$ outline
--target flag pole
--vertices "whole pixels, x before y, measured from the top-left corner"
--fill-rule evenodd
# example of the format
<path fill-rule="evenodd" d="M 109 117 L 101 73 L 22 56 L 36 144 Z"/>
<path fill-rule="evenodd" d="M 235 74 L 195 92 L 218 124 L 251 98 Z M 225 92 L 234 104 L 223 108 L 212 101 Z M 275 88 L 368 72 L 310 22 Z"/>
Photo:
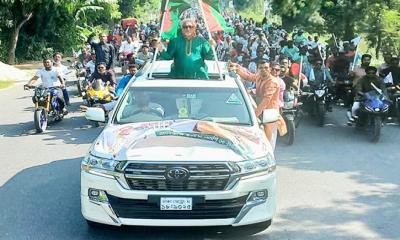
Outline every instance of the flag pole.
<path fill-rule="evenodd" d="M 334 33 L 332 34 L 333 36 L 336 47 L 338 50 L 339 52 L 339 48 L 335 34 Z"/>
<path fill-rule="evenodd" d="M 204 21 L 208 34 L 209 40 L 213 39 L 211 33 L 211 32 L 207 23 L 207 21 L 202 4 L 203 1 L 202 0 L 198 0 L 198 2 L 202 15 Z M 215 49 L 214 46 L 211 46 L 213 52 L 214 58 L 216 62 L 218 71 L 219 71 L 220 79 L 222 82 L 223 78 L 223 77 L 221 69 L 219 63 L 217 54 Z"/>
<path fill-rule="evenodd" d="M 303 55 L 301 55 L 300 67 L 299 71 L 298 84 L 297 94 L 301 93 L 300 92 L 301 82 L 302 71 L 303 61 Z"/>
<path fill-rule="evenodd" d="M 164 9 L 161 9 L 162 7 L 162 0 L 161 3 L 161 7 L 160 5 L 161 12 L 162 10 L 162 15 L 159 34 L 160 43 L 162 37 L 163 29 L 165 21 L 165 17 L 167 9 L 169 4 L 169 0 L 166 0 L 165 7 Z M 152 77 L 154 64 L 157 58 L 158 52 L 158 47 L 156 47 L 155 50 L 152 61 L 150 68 L 149 78 L 151 79 Z"/>

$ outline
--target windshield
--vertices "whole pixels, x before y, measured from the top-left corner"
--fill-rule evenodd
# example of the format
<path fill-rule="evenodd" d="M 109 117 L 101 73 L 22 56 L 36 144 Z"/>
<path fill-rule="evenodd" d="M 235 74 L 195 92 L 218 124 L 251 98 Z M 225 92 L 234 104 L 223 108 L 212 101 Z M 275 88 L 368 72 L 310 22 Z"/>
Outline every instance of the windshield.
<path fill-rule="evenodd" d="M 189 119 L 211 121 L 219 123 L 238 125 L 252 125 L 251 118 L 247 106 L 239 89 L 235 88 L 161 88 L 152 87 L 148 88 L 140 87 L 136 87 L 130 89 L 117 110 L 115 122 L 120 124 L 168 120 Z"/>

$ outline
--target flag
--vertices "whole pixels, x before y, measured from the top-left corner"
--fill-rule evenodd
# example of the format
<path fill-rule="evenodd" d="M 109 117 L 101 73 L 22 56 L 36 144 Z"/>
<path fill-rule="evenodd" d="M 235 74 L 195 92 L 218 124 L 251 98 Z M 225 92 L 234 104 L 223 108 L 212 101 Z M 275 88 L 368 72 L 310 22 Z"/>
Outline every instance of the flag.
<path fill-rule="evenodd" d="M 162 27 L 162 39 L 170 39 L 176 37 L 178 33 L 180 26 L 180 16 L 183 12 L 191 7 L 191 4 L 186 1 L 188 0 L 169 0 L 168 5 L 167 7 L 166 4 L 167 0 L 163 0 L 162 3 L 161 9 L 162 13 L 161 16 L 165 15 L 164 23 Z"/>
<path fill-rule="evenodd" d="M 393 80 L 392 73 L 391 71 L 384 79 L 384 83 L 387 84 L 393 84 Z"/>
<path fill-rule="evenodd" d="M 226 25 L 226 21 L 220 13 L 219 0 L 202 0 L 201 2 L 202 6 L 201 7 L 203 8 L 205 16 L 204 16 L 207 22 L 210 32 L 215 32 L 222 31 L 232 33 L 234 32 L 234 29 Z"/>
<path fill-rule="evenodd" d="M 351 40 L 351 42 L 352 42 L 354 46 L 358 46 L 361 41 L 361 37 L 357 37 Z"/>

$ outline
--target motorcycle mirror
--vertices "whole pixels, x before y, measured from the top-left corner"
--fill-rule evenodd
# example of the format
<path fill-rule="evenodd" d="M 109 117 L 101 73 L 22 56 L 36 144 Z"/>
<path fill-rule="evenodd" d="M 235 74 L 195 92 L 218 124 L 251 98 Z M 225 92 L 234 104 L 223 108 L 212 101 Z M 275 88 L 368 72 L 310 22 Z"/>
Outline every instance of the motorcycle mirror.
<path fill-rule="evenodd" d="M 101 108 L 93 107 L 89 107 L 91 108 L 88 108 L 85 114 L 85 118 L 88 120 L 98 122 L 105 122 L 105 113 L 103 109 Z"/>
<path fill-rule="evenodd" d="M 280 114 L 278 110 L 276 109 L 265 109 L 263 112 L 262 123 L 264 124 L 268 123 L 272 123 L 278 121 Z"/>

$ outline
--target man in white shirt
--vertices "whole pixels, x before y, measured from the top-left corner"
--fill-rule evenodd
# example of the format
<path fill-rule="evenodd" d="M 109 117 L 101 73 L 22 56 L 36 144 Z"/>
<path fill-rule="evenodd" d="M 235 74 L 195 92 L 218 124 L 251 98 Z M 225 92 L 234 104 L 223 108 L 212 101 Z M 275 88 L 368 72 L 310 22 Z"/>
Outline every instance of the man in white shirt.
<path fill-rule="evenodd" d="M 62 61 L 62 54 L 58 52 L 57 52 L 53 54 L 53 68 L 59 72 L 64 81 L 64 84 L 67 80 L 67 78 L 66 77 L 69 71 L 67 66 L 64 66 L 61 61 Z M 64 96 L 64 99 L 67 105 L 70 105 L 69 95 L 65 85 L 62 87 L 62 91 Z"/>
<path fill-rule="evenodd" d="M 120 56 L 120 60 L 121 60 L 129 54 L 133 53 L 135 56 L 139 50 L 140 47 L 140 43 L 137 41 L 133 41 L 131 37 L 129 37 L 128 36 L 127 41 L 123 42 L 119 50 Z"/>
<path fill-rule="evenodd" d="M 25 85 L 31 88 L 35 82 L 40 78 L 42 82 L 42 86 L 48 88 L 56 87 L 60 87 L 61 88 L 65 86 L 64 79 L 63 79 L 61 74 L 54 68 L 53 67 L 53 63 L 51 59 L 44 59 L 43 62 L 44 68 L 38 70 L 34 77 Z M 68 113 L 65 107 L 65 102 L 64 97 L 62 91 L 57 91 L 57 98 L 59 101 L 63 110 L 64 114 Z"/>

